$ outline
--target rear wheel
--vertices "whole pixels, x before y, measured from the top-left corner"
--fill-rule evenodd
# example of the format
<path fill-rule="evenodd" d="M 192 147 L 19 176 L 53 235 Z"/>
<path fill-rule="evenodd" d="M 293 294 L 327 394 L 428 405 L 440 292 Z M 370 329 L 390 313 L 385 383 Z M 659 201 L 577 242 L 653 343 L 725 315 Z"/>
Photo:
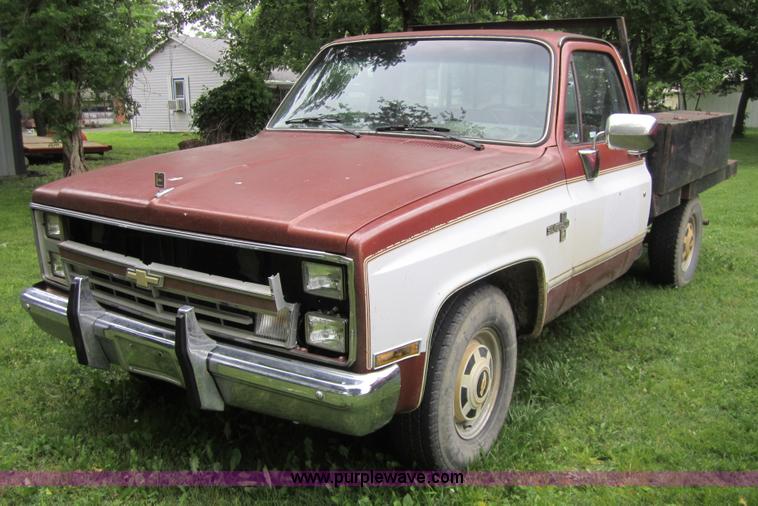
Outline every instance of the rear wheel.
<path fill-rule="evenodd" d="M 401 451 L 409 461 L 434 468 L 449 469 L 466 467 L 492 447 L 505 421 L 515 382 L 516 350 L 516 334 L 514 317 L 508 300 L 501 291 L 491 285 L 483 285 L 460 296 L 447 308 L 436 328 L 432 342 L 423 401 L 419 409 L 411 413 L 398 416 L 394 422 L 395 434 Z"/>
<path fill-rule="evenodd" d="M 691 282 L 694 277 L 698 262 L 703 232 L 703 215 L 702 208 L 698 199 L 693 199 L 662 215 L 654 220 L 648 247 L 649 258 L 652 274 L 655 280 L 663 284 L 681 287 Z"/>

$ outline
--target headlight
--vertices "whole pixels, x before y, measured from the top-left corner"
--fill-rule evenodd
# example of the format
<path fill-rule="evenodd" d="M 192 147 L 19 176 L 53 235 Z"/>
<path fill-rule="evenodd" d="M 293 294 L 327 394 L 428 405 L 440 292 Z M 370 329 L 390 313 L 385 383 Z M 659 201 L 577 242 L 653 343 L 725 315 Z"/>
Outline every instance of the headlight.
<path fill-rule="evenodd" d="M 66 278 L 65 269 L 62 257 L 57 253 L 51 252 L 49 253 L 50 265 L 50 273 L 54 276 L 61 278 Z"/>
<path fill-rule="evenodd" d="M 59 240 L 63 239 L 63 228 L 60 216 L 54 214 L 48 213 L 44 213 L 44 225 L 45 233 L 48 238 Z"/>
<path fill-rule="evenodd" d="M 59 247 L 62 241 L 66 239 L 65 234 L 64 218 L 57 214 L 35 210 L 33 214 L 33 218 L 39 265 L 43 279 L 57 285 L 62 286 L 68 285 L 65 261 L 60 254 Z"/>
<path fill-rule="evenodd" d="M 342 318 L 325 315 L 320 313 L 308 312 L 305 317 L 305 331 L 306 343 L 313 346 L 337 352 L 345 352 L 346 333 L 347 321 Z"/>
<path fill-rule="evenodd" d="M 310 262 L 303 262 L 302 266 L 303 280 L 303 290 L 308 293 L 333 299 L 344 300 L 344 294 L 343 272 L 341 267 L 339 266 Z"/>

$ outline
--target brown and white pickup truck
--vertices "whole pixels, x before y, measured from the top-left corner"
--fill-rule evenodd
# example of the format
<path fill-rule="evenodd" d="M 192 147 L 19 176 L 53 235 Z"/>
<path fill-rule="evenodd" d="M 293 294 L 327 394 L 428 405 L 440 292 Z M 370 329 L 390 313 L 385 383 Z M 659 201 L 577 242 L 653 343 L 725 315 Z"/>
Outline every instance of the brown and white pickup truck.
<path fill-rule="evenodd" d="M 41 328 L 73 346 L 79 363 L 101 369 L 117 364 L 128 371 L 185 387 L 192 404 L 212 411 L 234 406 L 354 435 L 365 435 L 393 421 L 394 433 L 410 462 L 442 468 L 465 467 L 492 446 L 505 420 L 516 379 L 517 337 L 538 334 L 547 323 L 629 269 L 647 245 L 652 269 L 658 280 L 680 287 L 692 280 L 698 260 L 704 221 L 698 193 L 736 172 L 736 162 L 727 161 L 731 116 L 700 113 L 640 114 L 628 65 L 610 42 L 560 31 L 503 28 L 496 24 L 349 37 L 324 46 L 259 135 L 247 140 L 176 152 L 124 163 L 42 186 L 33 193 L 31 206 L 43 281 L 21 293 L 22 304 Z"/>

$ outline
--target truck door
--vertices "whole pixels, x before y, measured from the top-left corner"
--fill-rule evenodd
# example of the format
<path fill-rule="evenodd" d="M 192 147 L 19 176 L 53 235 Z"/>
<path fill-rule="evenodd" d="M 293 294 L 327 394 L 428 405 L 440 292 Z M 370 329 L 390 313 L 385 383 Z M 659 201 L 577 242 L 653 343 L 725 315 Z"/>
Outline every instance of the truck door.
<path fill-rule="evenodd" d="M 572 270 L 568 279 L 556 280 L 556 284 L 565 283 L 566 306 L 583 298 L 593 291 L 621 274 L 638 255 L 646 232 L 651 196 L 651 179 L 644 162 L 644 157 L 617 150 L 610 150 L 600 132 L 604 130 L 607 118 L 614 113 L 638 113 L 630 82 L 614 49 L 594 42 L 576 42 L 566 43 L 562 49 L 561 68 L 561 90 L 557 126 L 557 139 L 563 160 L 571 206 L 565 216 L 556 220 L 556 228 L 560 233 L 559 239 L 567 240 L 572 260 Z M 585 165 L 592 167 L 592 148 L 599 159 L 599 172 L 585 171 Z"/>

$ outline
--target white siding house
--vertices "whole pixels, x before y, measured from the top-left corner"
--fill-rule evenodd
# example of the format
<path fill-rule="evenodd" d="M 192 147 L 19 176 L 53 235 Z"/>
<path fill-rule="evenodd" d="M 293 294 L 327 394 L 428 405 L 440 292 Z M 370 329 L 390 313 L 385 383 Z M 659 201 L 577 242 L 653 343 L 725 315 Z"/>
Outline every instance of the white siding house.
<path fill-rule="evenodd" d="M 225 40 L 193 37 L 180 35 L 171 37 L 152 52 L 149 59 L 150 69 L 143 69 L 135 75 L 131 90 L 133 99 L 139 104 L 138 114 L 131 119 L 132 130 L 136 132 L 174 132 L 191 130 L 192 107 L 197 98 L 207 90 L 220 86 L 224 80 L 221 74 L 214 69 L 227 46 Z"/>
<path fill-rule="evenodd" d="M 731 113 L 736 117 L 741 91 L 731 93 L 726 95 L 710 94 L 702 97 L 697 105 L 699 110 L 703 111 Z M 746 112 L 747 116 L 745 122 L 745 127 L 758 127 L 758 101 L 752 99 L 748 104 Z M 688 108 L 694 109 L 697 102 L 697 97 L 693 97 L 687 96 L 687 102 Z"/>
<path fill-rule="evenodd" d="M 698 96 L 687 96 L 687 109 L 692 110 L 696 109 L 700 111 L 729 113 L 733 115 L 733 121 L 736 121 L 736 115 L 741 94 L 741 90 L 724 95 L 716 94 L 710 94 L 702 96 L 698 102 Z M 746 114 L 745 127 L 752 128 L 758 127 L 758 100 L 750 100 L 747 105 Z M 666 97 L 664 103 L 669 109 L 676 110 L 684 109 L 683 105 L 683 101 L 680 93 L 673 92 Z"/>

